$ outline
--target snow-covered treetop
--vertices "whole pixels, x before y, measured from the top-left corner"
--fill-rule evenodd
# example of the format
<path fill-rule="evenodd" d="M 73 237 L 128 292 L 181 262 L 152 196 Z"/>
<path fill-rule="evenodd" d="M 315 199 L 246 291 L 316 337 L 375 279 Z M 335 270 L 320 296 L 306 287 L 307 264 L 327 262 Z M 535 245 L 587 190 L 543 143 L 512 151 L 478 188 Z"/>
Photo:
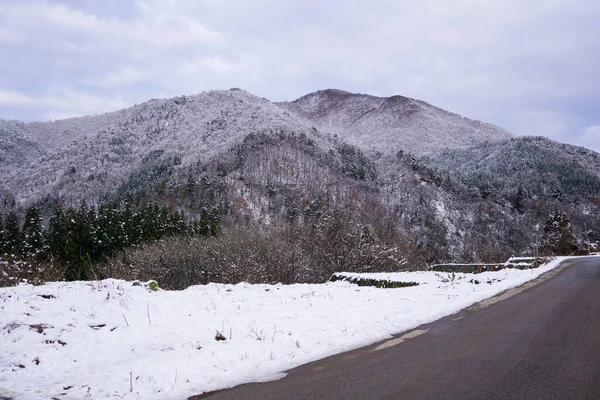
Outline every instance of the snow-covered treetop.
<path fill-rule="evenodd" d="M 380 97 L 362 94 L 356 94 L 334 89 L 329 89 L 306 95 L 292 102 L 278 103 L 281 107 L 298 114 L 315 124 L 320 129 L 330 131 L 366 150 L 390 151 L 401 149 L 419 155 L 439 153 L 443 149 L 463 148 L 485 142 L 501 141 L 513 137 L 509 133 L 498 127 L 459 116 L 421 101 L 402 96 Z"/>

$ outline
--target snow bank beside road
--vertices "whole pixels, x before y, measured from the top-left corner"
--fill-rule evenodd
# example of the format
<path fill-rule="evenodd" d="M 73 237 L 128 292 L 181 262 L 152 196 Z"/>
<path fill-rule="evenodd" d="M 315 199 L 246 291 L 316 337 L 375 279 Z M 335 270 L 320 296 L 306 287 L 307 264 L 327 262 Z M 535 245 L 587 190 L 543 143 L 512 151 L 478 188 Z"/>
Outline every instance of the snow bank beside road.
<path fill-rule="evenodd" d="M 316 285 L 231 285 L 213 284 L 192 287 L 182 291 L 152 291 L 147 287 L 123 281 L 52 283 L 36 287 L 29 285 L 0 289 L 0 395 L 20 399 L 56 398 L 67 399 L 104 398 L 177 399 L 246 382 L 268 379 L 292 367 L 337 353 L 373 343 L 455 312 L 477 302 L 532 279 L 557 266 L 563 257 L 535 270 L 505 270 L 474 275 L 425 272 L 363 275 L 385 279 L 418 282 L 420 286 L 395 289 L 376 289 L 339 282 Z M 218 332 L 227 340 L 214 340 Z M 479 280 L 480 284 L 469 283 L 473 279 Z"/>

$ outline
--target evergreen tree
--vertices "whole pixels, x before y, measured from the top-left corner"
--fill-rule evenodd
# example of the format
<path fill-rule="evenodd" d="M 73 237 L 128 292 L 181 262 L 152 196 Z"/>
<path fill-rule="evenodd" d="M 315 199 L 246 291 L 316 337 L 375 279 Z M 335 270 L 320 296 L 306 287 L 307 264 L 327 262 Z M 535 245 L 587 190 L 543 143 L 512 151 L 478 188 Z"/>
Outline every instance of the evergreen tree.
<path fill-rule="evenodd" d="M 219 215 L 218 210 L 214 207 L 203 207 L 200 214 L 200 219 L 198 229 L 198 233 L 203 236 L 216 236 L 219 232 Z"/>
<path fill-rule="evenodd" d="M 128 195 L 120 202 L 111 202 L 100 206 L 97 212 L 83 202 L 78 210 L 70 208 L 65 211 L 61 206 L 57 206 L 51 218 L 45 236 L 45 243 L 54 261 L 65 270 L 65 277 L 70 280 L 85 280 L 93 277 L 92 264 L 106 257 L 114 255 L 114 253 L 130 246 L 160 239 L 165 236 L 188 234 L 188 226 L 185 214 L 153 203 L 148 203 L 142 206 L 134 204 L 133 198 Z M 28 224 L 25 230 L 28 238 L 38 238 L 35 234 L 42 227 L 36 207 L 29 207 L 28 212 Z M 208 226 L 201 228 L 209 234 L 218 230 L 218 220 L 212 221 L 208 215 L 203 222 Z M 31 240 L 30 248 L 38 248 L 38 240 Z"/>
<path fill-rule="evenodd" d="M 14 211 L 10 211 L 6 216 L 4 230 L 4 248 L 5 253 L 10 254 L 16 256 L 20 254 L 22 246 L 22 233 L 21 235 L 19 220 L 17 215 Z"/>
<path fill-rule="evenodd" d="M 548 218 L 544 227 L 544 232 L 542 240 L 542 244 L 545 250 L 557 255 L 567 255 L 571 254 L 577 250 L 577 242 L 575 236 L 573 235 L 571 223 L 564 212 L 557 210 L 555 210 Z"/>
<path fill-rule="evenodd" d="M 515 210 L 520 213 L 523 213 L 525 209 L 526 203 L 525 205 L 526 196 L 522 186 L 520 184 L 515 195 L 511 198 L 511 202 Z"/>
<path fill-rule="evenodd" d="M 172 234 L 175 235 L 179 235 L 183 234 L 187 232 L 187 224 L 185 215 L 183 211 L 179 211 L 181 212 L 172 212 L 173 225 L 173 229 Z"/>
<path fill-rule="evenodd" d="M 4 254 L 5 252 L 6 244 L 5 239 L 4 220 L 3 216 L 1 214 L 0 217 L 0 255 Z"/>
<path fill-rule="evenodd" d="M 45 241 L 48 251 L 56 266 L 62 269 L 68 268 L 69 264 L 69 255 L 72 250 L 73 246 L 71 242 L 72 238 L 68 231 L 67 217 L 61 205 L 59 205 L 55 208 L 54 212 L 49 221 L 48 229 L 46 230 Z"/>
<path fill-rule="evenodd" d="M 159 224 L 160 208 L 157 204 L 153 203 L 148 203 L 141 212 L 143 217 L 140 222 L 141 224 L 141 239 L 143 242 L 147 242 L 161 238 L 161 233 L 159 228 Z"/>
<path fill-rule="evenodd" d="M 94 229 L 95 246 L 99 254 L 106 255 L 110 255 L 116 250 L 120 249 L 118 242 L 118 212 L 116 204 L 114 202 L 110 202 L 99 207 L 96 217 L 96 222 Z"/>
<path fill-rule="evenodd" d="M 131 195 L 127 194 L 125 198 L 121 204 L 121 209 L 119 215 L 119 230 L 118 241 L 123 248 L 128 247 L 133 244 L 136 244 L 135 240 L 135 236 L 133 229 L 133 219 L 134 215 L 133 206 L 133 199 Z"/>
<path fill-rule="evenodd" d="M 32 256 L 42 249 L 43 243 L 43 234 L 42 219 L 38 209 L 34 204 L 28 207 L 26 212 L 25 219 L 22 230 L 23 242 L 23 247 L 22 251 L 24 256 Z"/>
<path fill-rule="evenodd" d="M 95 242 L 93 233 L 93 229 L 95 217 L 94 211 L 83 202 L 79 210 L 69 208 L 65 214 L 67 225 L 68 247 L 66 257 L 66 265 L 67 269 L 66 274 L 68 280 L 86 280 L 92 278 L 92 263 L 99 255 L 94 246 Z"/>
<path fill-rule="evenodd" d="M 69 280 L 85 280 L 92 277 L 91 265 L 96 255 L 96 249 L 94 245 L 94 212 L 84 202 L 79 210 L 71 208 L 64 211 L 61 206 L 57 207 L 49 222 L 46 234 L 46 242 L 50 252 L 55 262 L 65 270 L 65 277 Z"/>

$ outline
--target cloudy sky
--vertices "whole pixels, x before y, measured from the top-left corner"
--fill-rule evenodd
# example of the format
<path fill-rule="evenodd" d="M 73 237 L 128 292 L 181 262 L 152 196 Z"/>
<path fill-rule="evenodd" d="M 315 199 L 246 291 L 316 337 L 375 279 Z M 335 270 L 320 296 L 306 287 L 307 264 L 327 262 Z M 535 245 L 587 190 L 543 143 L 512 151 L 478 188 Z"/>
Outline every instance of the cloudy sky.
<path fill-rule="evenodd" d="M 357 0 L 335 1 L 311 0 L 0 0 L 0 117 L 34 121 L 100 113 L 126 107 L 149 99 L 196 93 L 207 90 L 238 87 L 274 101 L 291 100 L 318 89 L 333 88 L 385 96 L 396 94 L 417 98 L 465 116 L 497 124 L 516 134 L 543 135 L 558 140 L 600 150 L 600 1 L 596 0 Z"/>

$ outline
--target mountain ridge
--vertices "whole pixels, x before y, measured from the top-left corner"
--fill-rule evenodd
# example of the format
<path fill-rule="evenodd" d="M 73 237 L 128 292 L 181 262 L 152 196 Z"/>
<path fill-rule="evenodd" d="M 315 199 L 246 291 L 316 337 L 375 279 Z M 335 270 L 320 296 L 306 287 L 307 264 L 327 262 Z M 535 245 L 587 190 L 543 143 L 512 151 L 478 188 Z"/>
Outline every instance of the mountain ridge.
<path fill-rule="evenodd" d="M 23 156 L 13 162 L 19 171 L 15 174 L 5 174 L 0 180 L 0 187 L 17 193 L 20 202 L 47 195 L 60 197 L 69 192 L 68 186 L 76 186 L 76 182 L 83 180 L 83 188 L 87 187 L 87 195 L 94 199 L 105 194 L 94 179 L 100 175 L 102 184 L 108 183 L 113 189 L 125 180 L 126 164 L 133 164 L 134 169 L 148 153 L 158 150 L 164 151 L 166 156 L 176 157 L 185 165 L 201 160 L 205 161 L 235 144 L 248 134 L 260 132 L 292 132 L 309 136 L 325 149 L 335 147 L 341 140 L 357 146 L 368 152 L 374 150 L 388 152 L 403 151 L 420 154 L 419 148 L 414 141 L 407 142 L 393 134 L 395 121 L 401 120 L 403 116 L 395 115 L 396 108 L 379 110 L 377 115 L 386 117 L 376 121 L 377 125 L 371 128 L 368 121 L 362 121 L 347 134 L 343 126 L 330 130 L 317 125 L 318 121 L 311 120 L 281 103 L 275 103 L 238 89 L 223 91 L 211 91 L 192 96 L 180 96 L 168 99 L 154 99 L 125 109 L 94 116 L 80 117 L 48 122 L 16 123 L 0 120 L 0 141 L 18 140 L 24 149 Z M 329 98 L 333 95 L 347 97 L 359 107 L 370 107 L 374 101 L 380 106 L 390 103 L 409 101 L 413 104 L 415 100 L 398 96 L 387 98 L 354 94 L 338 90 L 327 90 L 306 95 L 296 101 L 317 96 L 325 96 L 330 108 L 340 106 Z M 367 136 L 370 143 L 385 142 L 374 134 L 384 124 L 388 143 L 376 146 L 364 144 L 364 140 L 353 140 L 359 136 Z M 15 144 L 7 144 L 0 156 L 10 173 L 7 153 Z M 470 136 L 452 143 L 454 147 L 465 147 L 474 141 Z M 477 136 L 478 132 L 471 129 L 471 120 L 465 119 L 465 130 Z M 443 117 L 450 114 L 456 120 L 457 115 L 434 108 Z M 85 173 L 85 177 L 74 178 L 73 174 Z M 490 138 L 486 136 L 474 143 Z M 366 104 L 361 103 L 362 99 L 368 99 Z"/>
<path fill-rule="evenodd" d="M 423 101 L 398 95 L 383 97 L 361 94 L 356 94 L 336 89 L 327 89 L 305 95 L 291 102 L 276 103 L 281 106 L 306 118 L 316 124 L 319 129 L 328 130 L 343 137 L 353 144 L 376 151 L 384 152 L 389 150 L 392 144 L 402 142 L 403 150 L 420 155 L 436 154 L 440 148 L 459 148 L 484 141 L 496 141 L 511 138 L 511 134 L 496 126 L 467 118 L 432 105 Z"/>
<path fill-rule="evenodd" d="M 404 247 L 423 262 L 479 257 L 500 258 L 531 249 L 538 233 L 534 230 L 555 207 L 567 211 L 581 237 L 600 201 L 594 203 L 600 177 L 600 163 L 593 161 L 598 153 L 547 140 L 535 147 L 536 140 L 513 136 L 499 127 L 459 116 L 419 100 L 400 96 L 380 97 L 329 89 L 311 93 L 291 102 L 275 103 L 238 89 L 152 100 L 121 110 L 100 115 L 42 123 L 0 122 L 0 209 L 21 208 L 35 201 L 76 205 L 83 200 L 92 205 L 131 194 L 187 212 L 196 217 L 208 209 L 215 210 L 226 225 L 235 226 L 308 223 L 339 208 L 355 213 L 380 236 L 401 237 Z M 522 158 L 534 163 L 535 171 L 549 170 L 544 174 L 510 172 L 528 165 Z M 565 196 L 553 196 L 557 190 Z"/>

